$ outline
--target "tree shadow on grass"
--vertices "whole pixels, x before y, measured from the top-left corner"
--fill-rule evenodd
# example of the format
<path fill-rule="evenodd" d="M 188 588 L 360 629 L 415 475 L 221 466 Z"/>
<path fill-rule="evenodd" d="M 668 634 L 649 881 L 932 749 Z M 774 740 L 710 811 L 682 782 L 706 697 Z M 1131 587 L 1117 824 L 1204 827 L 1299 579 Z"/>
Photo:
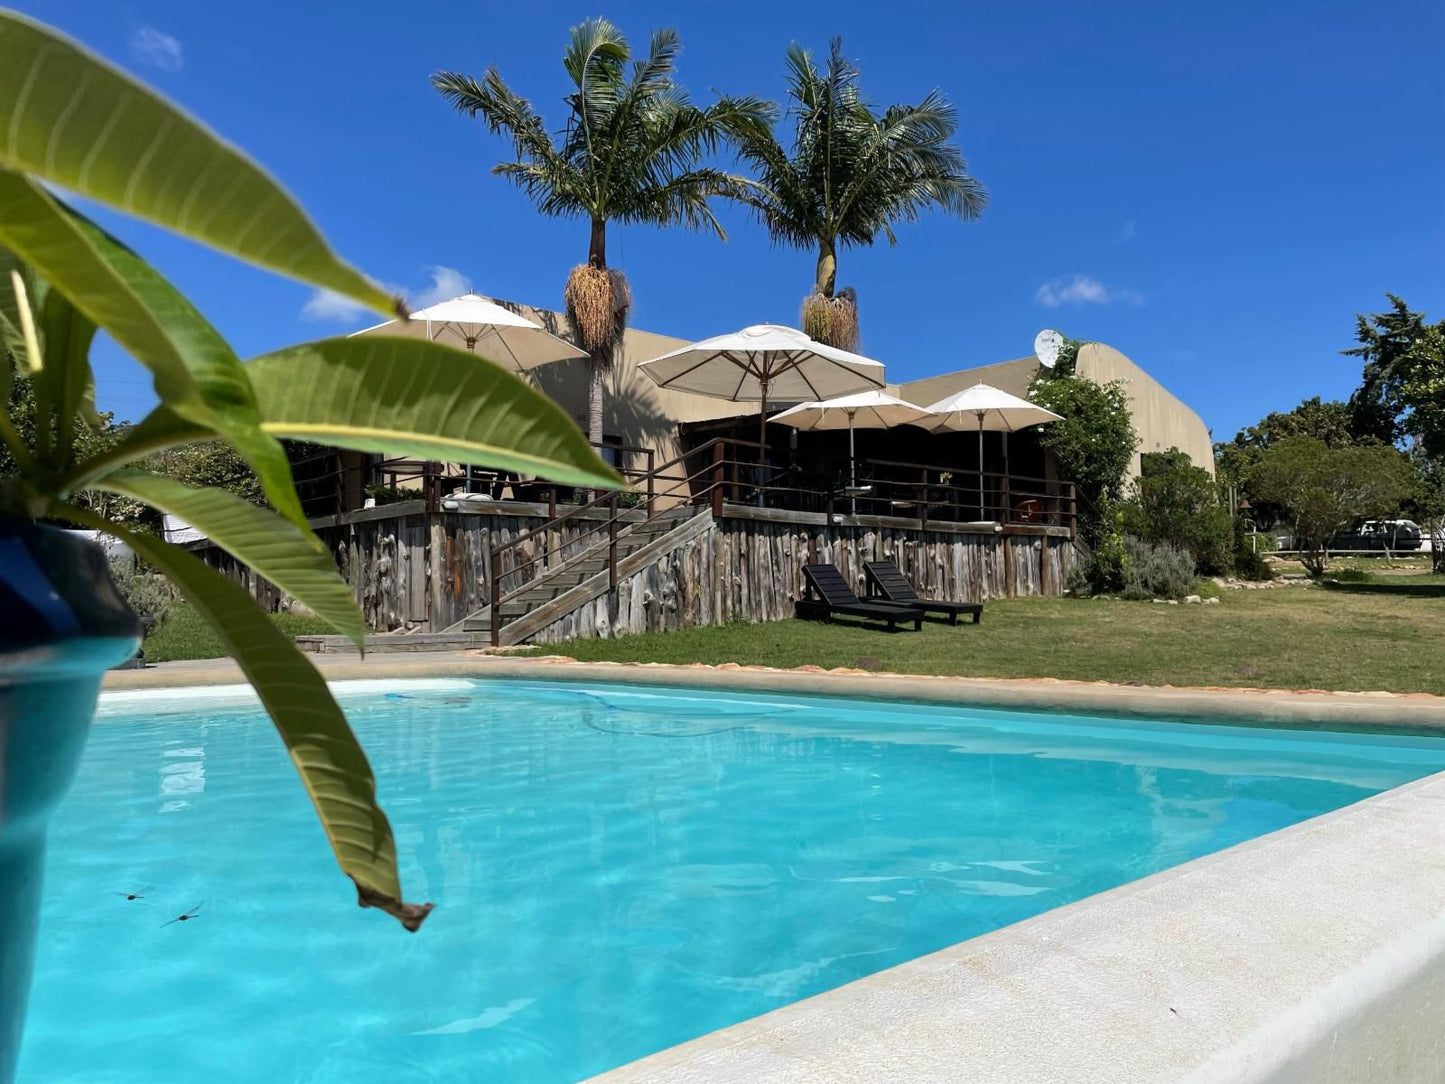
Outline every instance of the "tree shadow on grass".
<path fill-rule="evenodd" d="M 1445 598 L 1445 584 L 1413 584 L 1407 581 L 1399 583 L 1357 582 L 1345 582 L 1329 579 L 1319 580 L 1319 586 L 1333 591 L 1382 597 L 1413 598 Z"/>

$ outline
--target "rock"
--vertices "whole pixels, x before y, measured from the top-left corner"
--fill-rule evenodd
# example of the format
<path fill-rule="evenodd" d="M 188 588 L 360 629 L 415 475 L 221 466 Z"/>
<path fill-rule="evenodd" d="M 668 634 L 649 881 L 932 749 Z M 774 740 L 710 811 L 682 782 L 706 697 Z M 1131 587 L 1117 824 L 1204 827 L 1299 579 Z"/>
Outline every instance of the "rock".
<path fill-rule="evenodd" d="M 1179 600 L 1173 599 L 1168 600 L 1168 604 L 1173 605 L 1179 605 Z"/>
<path fill-rule="evenodd" d="M 1150 600 L 1152 604 L 1158 604 L 1164 601 L 1158 598 L 1153 598 Z"/>
<path fill-rule="evenodd" d="M 289 612 L 294 615 L 305 617 L 313 617 L 317 616 L 313 609 L 298 600 L 292 599 L 289 606 Z"/>
<path fill-rule="evenodd" d="M 1183 601 L 1187 604 L 1200 604 L 1202 600 L 1200 596 L 1196 594 L 1186 595 Z"/>
<path fill-rule="evenodd" d="M 1221 600 L 1216 597 L 1212 597 L 1203 599 L 1203 604 L 1215 605 L 1219 604 Z"/>

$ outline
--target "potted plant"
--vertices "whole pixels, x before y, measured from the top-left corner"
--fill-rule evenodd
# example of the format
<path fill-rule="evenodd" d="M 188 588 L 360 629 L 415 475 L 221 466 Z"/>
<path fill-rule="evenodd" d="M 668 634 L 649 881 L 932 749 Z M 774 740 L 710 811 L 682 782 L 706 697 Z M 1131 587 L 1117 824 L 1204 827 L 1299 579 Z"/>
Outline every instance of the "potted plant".
<path fill-rule="evenodd" d="M 431 907 L 403 899 L 392 835 L 366 758 L 320 674 L 239 585 L 188 553 L 106 515 L 93 494 L 118 495 L 181 517 L 362 646 L 366 629 L 350 590 L 302 513 L 281 438 L 428 460 L 460 460 L 584 486 L 616 486 L 618 481 L 562 411 L 505 370 L 434 342 L 384 337 L 328 339 L 290 347 L 244 362 L 186 298 L 138 255 L 55 194 L 62 188 L 383 312 L 406 314 L 400 303 L 335 255 L 295 202 L 256 165 L 176 108 L 72 41 L 19 14 L 0 13 L 0 403 L 23 381 L 35 401 L 34 423 L 24 433 L 8 409 L 0 416 L 0 441 L 12 466 L 0 479 L 0 830 L 0 1082 L 13 1073 L 33 947 L 46 816 L 70 783 L 105 669 L 134 653 L 140 628 L 111 585 L 99 550 L 52 525 L 67 523 L 115 536 L 156 569 L 210 622 L 259 695 L 312 799 L 342 871 L 353 881 L 360 905 L 379 908 L 415 931 Z M 153 375 L 159 406 L 100 452 L 75 438 L 94 420 L 90 343 L 103 330 Z M 271 507 L 146 472 L 145 459 L 170 447 L 217 439 L 233 446 L 257 475 Z"/>

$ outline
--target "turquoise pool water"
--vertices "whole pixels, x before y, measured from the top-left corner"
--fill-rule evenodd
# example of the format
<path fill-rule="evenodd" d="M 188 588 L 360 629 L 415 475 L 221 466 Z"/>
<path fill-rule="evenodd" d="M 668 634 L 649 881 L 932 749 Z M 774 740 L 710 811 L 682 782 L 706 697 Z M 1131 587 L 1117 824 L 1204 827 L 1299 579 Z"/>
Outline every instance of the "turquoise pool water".
<path fill-rule="evenodd" d="M 187 693 L 111 699 L 103 706 L 74 792 L 53 826 L 37 974 L 19 1077 L 28 1084 L 251 1081 L 328 1084 L 414 1081 L 569 1082 L 914 957 L 1444 769 L 1445 743 L 1423 738 L 1321 734 L 618 686 L 449 681 L 387 685 L 395 692 L 347 693 L 342 702 L 372 756 L 397 836 L 408 895 L 439 904 L 421 934 L 408 935 L 379 913 L 357 909 L 275 735 L 255 704 Z M 192 922 L 167 922 L 199 905 Z"/>

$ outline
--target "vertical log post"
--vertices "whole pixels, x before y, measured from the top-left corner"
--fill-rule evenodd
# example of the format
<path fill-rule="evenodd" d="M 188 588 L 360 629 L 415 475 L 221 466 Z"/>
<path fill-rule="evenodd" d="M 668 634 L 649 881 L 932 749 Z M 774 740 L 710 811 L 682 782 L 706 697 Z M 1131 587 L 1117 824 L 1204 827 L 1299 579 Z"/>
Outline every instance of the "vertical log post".
<path fill-rule="evenodd" d="M 558 531 L 550 525 L 557 519 L 557 488 L 554 483 L 548 489 L 547 522 L 548 526 L 544 539 L 545 549 L 543 557 L 543 569 L 551 567 L 555 562 L 557 543 L 560 536 Z"/>
<path fill-rule="evenodd" d="M 713 448 L 712 490 L 711 494 L 712 512 L 715 518 L 720 518 L 722 514 L 723 498 L 724 465 L 725 446 L 723 442 L 719 441 Z"/>
<path fill-rule="evenodd" d="M 920 469 L 920 488 L 918 509 L 919 513 L 920 528 L 925 529 L 927 525 L 928 513 L 928 471 L 925 467 Z"/>
<path fill-rule="evenodd" d="M 618 495 L 614 490 L 608 504 L 609 513 L 608 532 L 609 543 L 608 554 L 609 588 L 615 589 L 617 585 L 617 530 L 619 507 Z"/>
<path fill-rule="evenodd" d="M 1077 537 L 1077 514 L 1076 491 L 1075 483 L 1069 481 L 1068 486 L 1068 515 L 1071 540 Z"/>
<path fill-rule="evenodd" d="M 647 488 L 646 511 L 647 518 L 651 519 L 655 513 L 654 507 L 655 497 L 655 457 L 654 450 L 650 448 L 646 450 L 647 475 L 646 476 Z"/>
<path fill-rule="evenodd" d="M 492 544 L 489 531 L 488 541 L 491 578 L 491 605 L 490 618 L 492 647 L 500 646 L 501 615 L 500 606 L 501 594 L 501 572 L 502 568 L 500 555 Z"/>

